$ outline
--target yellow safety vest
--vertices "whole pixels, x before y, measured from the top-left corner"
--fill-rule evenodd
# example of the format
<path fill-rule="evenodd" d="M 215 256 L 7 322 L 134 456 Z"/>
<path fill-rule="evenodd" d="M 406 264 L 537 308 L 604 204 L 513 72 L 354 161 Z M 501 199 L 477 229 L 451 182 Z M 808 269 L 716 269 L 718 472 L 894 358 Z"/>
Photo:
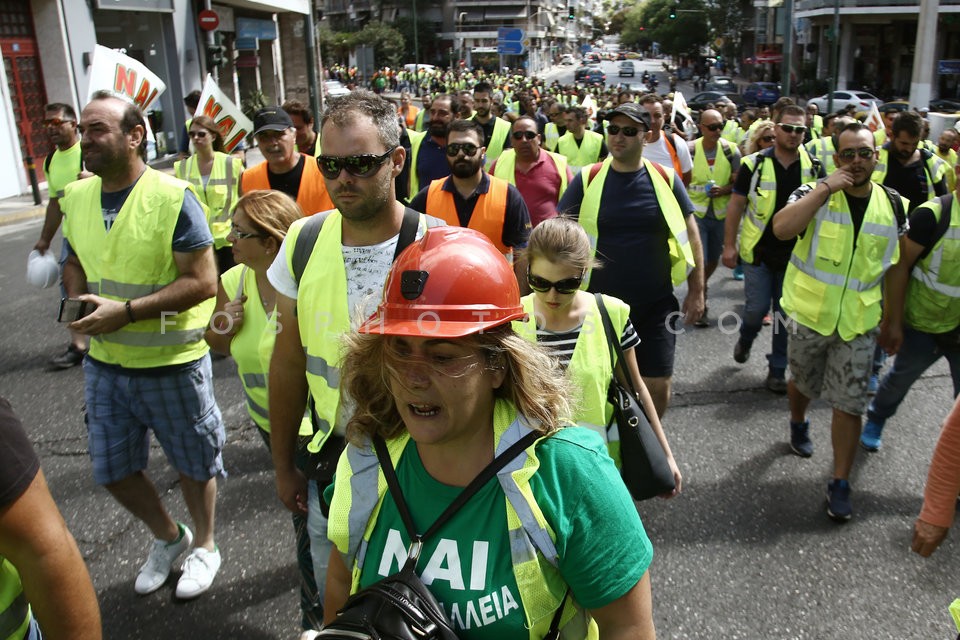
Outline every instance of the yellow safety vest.
<path fill-rule="evenodd" d="M 66 185 L 78 179 L 78 175 L 82 169 L 82 157 L 81 146 L 79 141 L 63 152 L 57 147 L 51 156 L 45 169 L 47 176 L 49 197 L 62 198 L 64 194 L 64 190 Z"/>
<path fill-rule="evenodd" d="M 511 184 L 516 186 L 515 168 L 516 164 L 516 151 L 513 149 L 508 149 L 503 152 L 497 162 L 494 173 L 495 176 L 506 180 Z M 565 157 L 559 154 L 543 150 L 542 151 L 550 157 L 560 178 L 560 187 L 557 196 L 558 202 L 568 186 L 567 173 L 567 161 Z"/>
<path fill-rule="evenodd" d="M 552 121 L 545 124 L 544 135 L 544 141 L 543 148 L 549 151 L 556 151 L 559 138 L 561 137 L 557 125 Z"/>
<path fill-rule="evenodd" d="M 947 182 L 948 192 L 952 193 L 956 190 L 957 179 L 955 169 L 958 163 L 958 153 L 954 149 L 949 148 L 946 154 L 941 154 L 938 147 L 934 144 L 934 153 L 942 160 L 946 163 L 945 175 Z"/>
<path fill-rule="evenodd" d="M 951 204 L 949 224 L 943 236 L 938 240 L 925 257 L 917 261 L 912 270 L 905 303 L 906 320 L 910 326 L 918 330 L 933 334 L 951 331 L 960 324 L 960 208 L 956 196 L 950 195 Z M 919 206 L 933 211 L 935 218 L 939 223 L 943 214 L 943 196 Z"/>
<path fill-rule="evenodd" d="M 921 147 L 921 161 L 924 167 L 921 181 L 927 194 L 926 200 L 930 200 L 936 197 L 935 186 L 945 175 L 947 171 L 947 164 L 935 154 Z M 879 149 L 879 158 L 870 180 L 882 185 L 887 175 L 889 156 L 888 144 Z"/>
<path fill-rule="evenodd" d="M 60 205 L 65 214 L 64 231 L 86 274 L 88 292 L 121 302 L 149 295 L 173 282 L 180 275 L 175 262 L 171 242 L 186 190 L 194 191 L 190 184 L 148 167 L 130 192 L 109 232 L 105 229 L 101 206 L 101 179 L 97 176 L 69 184 Z M 91 341 L 89 355 L 100 362 L 131 368 L 148 368 L 192 362 L 207 354 L 208 348 L 203 335 L 215 305 L 215 298 L 210 298 L 185 311 L 165 314 L 162 318 L 140 319 L 111 333 L 95 336 Z"/>
<path fill-rule="evenodd" d="M 184 160 L 174 162 L 174 176 L 191 183 L 201 202 L 208 207 L 208 221 L 217 249 L 230 245 L 226 238 L 229 234 L 233 211 L 239 198 L 239 177 L 244 170 L 242 160 L 221 152 L 215 152 L 213 165 L 205 188 L 199 168 L 198 156 L 194 155 Z"/>
<path fill-rule="evenodd" d="M 719 220 L 723 220 L 726 216 L 726 209 L 730 196 L 720 196 L 711 199 L 706 192 L 706 183 L 711 180 L 719 187 L 723 187 L 729 184 L 732 171 L 732 165 L 726 154 L 732 154 L 732 150 L 727 147 L 728 142 L 722 138 L 718 140 L 714 162 L 712 168 L 708 163 L 703 146 L 703 138 L 696 139 L 693 155 L 693 164 L 690 184 L 687 188 L 688 194 L 694 206 L 696 215 L 701 218 L 705 217 L 712 199 L 714 215 Z"/>
<path fill-rule="evenodd" d="M 581 167 L 598 162 L 603 143 L 603 136 L 597 132 L 585 130 L 579 146 L 572 132 L 568 131 L 558 139 L 557 152 L 565 157 L 574 170 L 578 171 Z"/>
<path fill-rule="evenodd" d="M 721 133 L 721 138 L 738 145 L 741 135 L 741 128 L 737 119 L 729 119 L 725 121 L 723 129 Z"/>
<path fill-rule="evenodd" d="M 742 222 L 740 241 L 740 255 L 744 262 L 750 264 L 754 262 L 753 249 L 761 238 L 767 225 L 772 218 L 776 204 L 777 189 L 775 168 L 773 163 L 778 162 L 772 154 L 772 150 L 765 150 L 748 156 L 741 161 L 752 174 L 745 213 Z M 817 181 L 819 162 L 815 163 L 805 148 L 801 146 L 798 150 L 800 155 L 801 169 L 801 184 Z M 758 162 L 760 166 L 757 171 Z"/>
<path fill-rule="evenodd" d="M 836 166 L 834 158 L 835 148 L 832 136 L 826 136 L 812 140 L 805 145 L 807 152 L 813 157 L 817 158 L 822 164 L 827 175 L 836 170 Z"/>
<path fill-rule="evenodd" d="M 420 147 L 427 134 L 426 132 L 414 131 L 409 131 L 408 134 L 411 145 L 411 151 L 409 161 L 409 184 L 407 201 L 408 203 L 416 196 L 420 189 L 419 180 L 417 173 L 417 164 Z"/>
<path fill-rule="evenodd" d="M 8 634 L 3 636 L 3 640 L 13 640 L 25 637 L 31 618 L 31 610 L 24 594 L 19 574 L 15 566 L 2 556 L 0 556 L 0 630 L 7 630 Z"/>
<path fill-rule="evenodd" d="M 687 231 L 686 219 L 673 193 L 673 183 L 676 175 L 671 169 L 662 168 L 668 179 L 663 177 L 658 169 L 644 157 L 642 162 L 654 187 L 656 197 L 670 233 L 667 244 L 671 263 L 671 281 L 675 287 L 683 282 L 695 265 L 695 262 Z M 600 170 L 592 180 L 590 178 L 591 166 L 585 167 L 580 171 L 584 187 L 584 196 L 581 203 L 578 221 L 589 237 L 591 246 L 591 257 L 595 256 L 599 234 L 598 220 L 605 179 L 612 163 L 612 157 L 608 157 L 602 164 Z M 587 289 L 592 271 L 588 271 L 580 288 Z"/>
<path fill-rule="evenodd" d="M 498 117 L 494 117 L 494 127 L 489 145 L 486 148 L 486 153 L 485 168 L 488 172 L 492 165 L 500 156 L 505 149 L 507 140 L 511 127 L 510 123 Z"/>
<path fill-rule="evenodd" d="M 880 185 L 874 183 L 863 222 L 854 243 L 854 227 L 846 195 L 841 191 L 833 194 L 817 213 L 795 245 L 784 279 L 781 305 L 788 315 L 799 323 L 825 336 L 837 333 L 846 342 L 875 328 L 881 319 L 882 280 L 887 269 L 899 260 L 899 242 L 897 220 L 888 195 Z"/>
<path fill-rule="evenodd" d="M 526 450 L 526 459 L 521 468 L 514 471 L 503 469 L 496 476 L 504 493 L 508 526 L 510 531 L 512 564 L 531 640 L 544 637 L 567 589 L 558 569 L 559 556 L 555 544 L 555 535 L 533 495 L 529 482 L 540 467 L 534 444 Z M 363 558 L 362 550 L 369 543 L 388 488 L 383 473 L 371 444 L 361 448 L 349 443 L 337 465 L 334 495 L 330 507 L 328 537 L 345 557 L 345 564 L 352 569 L 351 594 L 359 589 Z M 506 400 L 497 400 L 494 412 L 495 451 L 502 452 L 530 432 L 527 422 L 517 414 L 516 408 Z M 571 595 L 566 602 L 561 620 L 562 637 L 594 640 L 600 636 L 596 623 Z M 389 454 L 396 469 L 410 438 L 405 430 L 402 435 L 387 441 Z"/>

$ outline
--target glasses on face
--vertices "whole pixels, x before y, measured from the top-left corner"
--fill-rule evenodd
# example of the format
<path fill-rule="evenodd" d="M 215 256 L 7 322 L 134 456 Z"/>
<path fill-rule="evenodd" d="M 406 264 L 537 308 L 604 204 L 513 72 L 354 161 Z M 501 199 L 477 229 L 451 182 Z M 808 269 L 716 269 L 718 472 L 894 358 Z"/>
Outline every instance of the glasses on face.
<path fill-rule="evenodd" d="M 781 128 L 785 132 L 788 134 L 804 134 L 808 127 L 801 125 L 795 125 L 779 123 L 776 125 Z"/>
<path fill-rule="evenodd" d="M 851 162 L 858 156 L 863 159 L 871 159 L 875 154 L 875 149 L 868 147 L 863 147 L 855 149 L 845 149 L 837 152 L 838 158 L 844 162 Z"/>
<path fill-rule="evenodd" d="M 207 132 L 205 131 L 190 131 L 188 135 L 192 138 L 204 139 L 203 138 L 207 137 Z"/>
<path fill-rule="evenodd" d="M 766 143 L 771 143 L 775 142 L 775 136 L 773 135 L 769 135 L 765 136 L 761 136 L 760 140 Z"/>
<path fill-rule="evenodd" d="M 552 288 L 556 290 L 558 294 L 564 295 L 573 293 L 578 290 L 582 282 L 584 275 L 582 272 L 580 276 L 564 279 L 554 282 L 533 274 L 528 269 L 527 276 L 528 284 L 533 291 L 540 293 L 546 293 Z"/>
<path fill-rule="evenodd" d="M 473 157 L 479 149 L 476 145 L 469 143 L 449 143 L 446 148 L 446 152 L 449 157 L 455 157 L 462 151 L 466 157 Z"/>
<path fill-rule="evenodd" d="M 538 134 L 532 131 L 514 131 L 511 135 L 514 140 L 520 140 L 524 139 L 529 140 L 533 140 Z"/>
<path fill-rule="evenodd" d="M 325 178 L 333 180 L 338 178 L 342 170 L 355 177 L 365 178 L 373 176 L 392 154 L 394 150 L 390 150 L 381 155 L 367 154 L 341 157 L 320 155 L 317 159 L 318 167 Z"/>
<path fill-rule="evenodd" d="M 396 378 L 402 380 L 405 374 L 415 367 L 421 370 L 425 368 L 429 373 L 437 377 L 456 378 L 463 377 L 481 365 L 481 355 L 474 353 L 459 356 L 453 349 L 445 345 L 441 345 L 427 348 L 433 351 L 424 355 L 413 355 L 409 346 L 405 343 L 391 340 L 386 342 L 384 348 L 384 367 L 387 373 Z"/>
<path fill-rule="evenodd" d="M 230 233 L 234 238 L 239 239 L 261 238 L 264 237 L 260 234 L 247 232 L 243 232 L 235 223 L 231 222 L 230 229 Z"/>
<path fill-rule="evenodd" d="M 74 123 L 76 120 L 69 120 L 58 118 L 50 118 L 42 121 L 43 126 L 48 127 L 59 127 L 67 123 Z"/>
<path fill-rule="evenodd" d="M 703 125 L 702 125 L 704 128 L 710 131 L 715 132 L 719 131 L 723 128 L 723 124 L 717 123 L 713 123 L 715 124 Z"/>
<path fill-rule="evenodd" d="M 634 137 L 638 135 L 641 130 L 639 127 L 631 126 L 622 126 L 611 124 L 606 128 L 609 135 L 617 135 L 621 133 L 626 137 Z"/>

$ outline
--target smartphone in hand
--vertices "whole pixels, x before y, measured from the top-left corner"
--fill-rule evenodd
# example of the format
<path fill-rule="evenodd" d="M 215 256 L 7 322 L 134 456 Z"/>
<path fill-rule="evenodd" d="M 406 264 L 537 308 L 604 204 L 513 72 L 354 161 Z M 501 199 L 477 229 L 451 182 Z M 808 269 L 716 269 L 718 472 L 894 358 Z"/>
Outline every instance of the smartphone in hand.
<path fill-rule="evenodd" d="M 67 323 L 76 321 L 86 316 L 94 309 L 94 304 L 73 298 L 62 298 L 59 309 L 58 322 L 62 322 Z"/>

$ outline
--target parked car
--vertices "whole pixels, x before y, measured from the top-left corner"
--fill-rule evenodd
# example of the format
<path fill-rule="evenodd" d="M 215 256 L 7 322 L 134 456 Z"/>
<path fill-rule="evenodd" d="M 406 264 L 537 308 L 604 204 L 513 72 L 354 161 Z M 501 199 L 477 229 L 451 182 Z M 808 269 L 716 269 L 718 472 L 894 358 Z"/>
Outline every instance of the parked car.
<path fill-rule="evenodd" d="M 565 65 L 574 65 L 576 62 L 572 54 L 563 54 L 560 60 L 560 64 Z"/>
<path fill-rule="evenodd" d="M 930 101 L 929 106 L 930 111 L 944 113 L 953 113 L 960 112 L 960 101 L 945 99 L 936 99 Z"/>
<path fill-rule="evenodd" d="M 434 71 L 436 67 L 434 65 L 421 63 L 416 64 L 412 63 L 404 64 L 404 69 L 409 72 L 412 72 L 416 69 L 423 70 L 427 72 L 431 72 Z"/>
<path fill-rule="evenodd" d="M 744 102 L 748 105 L 753 106 L 772 105 L 781 97 L 780 88 L 776 83 L 763 82 L 749 84 L 744 90 L 742 94 Z"/>
<path fill-rule="evenodd" d="M 627 58 L 627 52 L 623 51 L 619 51 L 617 56 L 617 60 L 626 60 Z"/>
<path fill-rule="evenodd" d="M 852 106 L 859 112 L 869 110 L 871 102 L 875 102 L 878 106 L 885 104 L 883 100 L 867 92 L 850 90 L 838 91 L 833 93 L 833 111 L 836 112 Z M 818 108 L 821 114 L 827 114 L 828 99 L 830 94 L 826 94 L 809 100 L 808 99 L 807 104 L 815 104 Z"/>
<path fill-rule="evenodd" d="M 633 62 L 625 60 L 625 61 L 618 63 L 618 77 L 635 77 L 635 67 Z"/>
<path fill-rule="evenodd" d="M 351 91 L 344 86 L 338 81 L 333 80 L 329 81 L 324 81 L 324 90 L 327 98 L 337 97 L 349 94 Z"/>
<path fill-rule="evenodd" d="M 704 110 L 708 104 L 713 103 L 716 107 L 720 102 L 731 101 L 738 106 L 738 111 L 745 107 L 744 99 L 741 95 L 734 93 L 727 93 L 716 91 L 706 91 L 697 94 L 687 101 L 688 108 L 692 111 L 698 112 Z"/>
<path fill-rule="evenodd" d="M 725 93 L 738 93 L 737 86 L 729 76 L 715 76 L 709 80 L 704 87 L 704 91 L 717 91 Z"/>

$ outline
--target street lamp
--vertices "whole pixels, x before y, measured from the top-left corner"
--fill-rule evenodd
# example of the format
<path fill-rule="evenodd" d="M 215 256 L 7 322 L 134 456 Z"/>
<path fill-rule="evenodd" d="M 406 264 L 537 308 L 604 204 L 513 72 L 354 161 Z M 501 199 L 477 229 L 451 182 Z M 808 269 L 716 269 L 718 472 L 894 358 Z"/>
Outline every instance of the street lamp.
<path fill-rule="evenodd" d="M 458 40 L 458 44 L 457 48 L 459 56 L 459 60 L 464 60 L 465 56 L 464 51 L 465 39 L 462 28 L 462 24 L 465 17 L 466 17 L 469 12 L 463 11 L 458 14 L 456 22 L 457 27 L 456 29 L 456 33 Z"/>

